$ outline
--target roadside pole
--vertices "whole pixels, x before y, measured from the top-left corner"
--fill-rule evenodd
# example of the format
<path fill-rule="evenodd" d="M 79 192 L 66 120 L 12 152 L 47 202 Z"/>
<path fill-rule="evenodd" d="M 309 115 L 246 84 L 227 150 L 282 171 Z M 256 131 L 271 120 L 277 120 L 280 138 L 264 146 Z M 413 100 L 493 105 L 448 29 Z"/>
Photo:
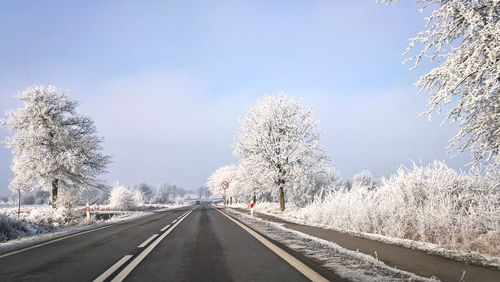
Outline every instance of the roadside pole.
<path fill-rule="evenodd" d="M 255 189 L 254 187 L 253 194 L 253 199 L 251 203 L 251 207 L 250 211 L 251 217 L 254 217 L 254 207 L 256 200 Z"/>

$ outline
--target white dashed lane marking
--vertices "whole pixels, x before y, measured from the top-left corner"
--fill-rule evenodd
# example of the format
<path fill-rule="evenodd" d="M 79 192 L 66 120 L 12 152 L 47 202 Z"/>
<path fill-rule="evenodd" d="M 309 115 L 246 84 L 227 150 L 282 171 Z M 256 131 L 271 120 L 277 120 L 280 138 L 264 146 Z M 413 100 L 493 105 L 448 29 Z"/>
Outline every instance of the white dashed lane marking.
<path fill-rule="evenodd" d="M 158 236 L 158 234 L 154 234 L 146 240 L 141 244 L 137 247 L 139 248 L 143 248 L 144 247 L 150 242 Z"/>

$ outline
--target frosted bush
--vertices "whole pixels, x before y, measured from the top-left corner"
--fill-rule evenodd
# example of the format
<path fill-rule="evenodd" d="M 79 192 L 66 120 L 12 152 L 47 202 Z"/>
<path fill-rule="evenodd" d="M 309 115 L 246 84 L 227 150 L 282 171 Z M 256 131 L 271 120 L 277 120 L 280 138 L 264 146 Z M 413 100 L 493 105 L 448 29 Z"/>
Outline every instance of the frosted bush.
<path fill-rule="evenodd" d="M 298 217 L 307 221 L 329 225 L 342 229 L 381 234 L 388 236 L 434 243 L 447 248 L 459 250 L 476 251 L 493 255 L 500 255 L 500 203 L 500 185 L 498 180 L 489 179 L 457 172 L 449 168 L 442 162 L 436 161 L 428 166 L 419 166 L 415 164 L 410 168 L 401 167 L 395 174 L 388 178 L 383 178 L 379 187 L 374 190 L 358 189 L 335 191 L 331 193 L 322 201 L 318 201 L 297 212 Z"/>
<path fill-rule="evenodd" d="M 26 225 L 21 221 L 8 216 L 8 215 L 0 213 L 0 242 L 24 236 L 24 234 L 28 232 L 28 229 Z"/>
<path fill-rule="evenodd" d="M 352 189 L 356 189 L 373 190 L 375 189 L 377 185 L 376 180 L 371 174 L 369 171 L 365 170 L 360 173 L 354 176 L 353 179 L 352 185 Z"/>
<path fill-rule="evenodd" d="M 143 200 L 142 193 L 138 190 L 131 190 L 121 185 L 117 184 L 112 188 L 110 193 L 109 200 L 109 204 L 113 209 L 124 210 L 131 210 L 135 209 L 143 204 Z"/>

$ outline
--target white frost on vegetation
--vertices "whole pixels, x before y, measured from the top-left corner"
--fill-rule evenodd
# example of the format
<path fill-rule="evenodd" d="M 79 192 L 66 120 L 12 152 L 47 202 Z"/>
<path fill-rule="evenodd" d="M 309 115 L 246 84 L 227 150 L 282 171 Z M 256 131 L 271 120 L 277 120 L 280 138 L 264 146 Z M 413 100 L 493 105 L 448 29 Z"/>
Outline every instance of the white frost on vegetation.
<path fill-rule="evenodd" d="M 430 7 L 436 8 L 427 19 L 426 29 L 410 40 L 410 44 L 406 53 L 417 47 L 421 48 L 416 55 L 412 56 L 407 60 L 415 62 L 414 69 L 418 65 L 422 58 L 428 57 L 432 60 L 438 59 L 441 63 L 419 79 L 416 86 L 430 95 L 425 114 L 430 117 L 432 112 L 441 112 L 442 107 L 449 104 L 453 106 L 447 115 L 447 119 L 459 124 L 459 132 L 451 141 L 450 148 L 462 152 L 468 148 L 471 152 L 473 157 L 472 168 L 478 169 L 482 163 L 489 173 L 498 175 L 500 171 L 500 0 L 473 1 L 453 0 L 418 0 L 425 8 Z M 385 3 L 398 3 L 398 0 L 376 0 Z"/>
<path fill-rule="evenodd" d="M 232 165 L 228 165 L 219 168 L 209 177 L 206 183 L 207 187 L 211 193 L 223 196 L 225 192 L 227 197 L 237 196 L 241 192 L 239 188 L 240 187 L 238 179 L 238 166 Z M 222 187 L 222 182 L 226 180 L 229 184 L 229 188 L 225 191 Z"/>
<path fill-rule="evenodd" d="M 87 220 L 82 206 L 77 209 L 78 215 L 70 219 L 66 217 L 64 209 L 60 208 L 56 209 L 46 206 L 30 206 L 21 208 L 21 218 L 17 220 L 17 208 L 13 207 L 0 208 L 0 254 L 12 251 L 71 234 L 91 229 L 116 223 L 135 219 L 152 213 L 149 212 L 131 212 L 114 214 L 113 218 L 106 220 L 97 220 L 93 215 L 90 220 Z"/>
<path fill-rule="evenodd" d="M 235 155 L 242 158 L 240 169 L 249 169 L 243 173 L 254 178 L 253 185 L 260 184 L 269 189 L 275 194 L 278 190 L 282 196 L 285 191 L 289 195 L 299 192 L 296 188 L 303 184 L 307 183 L 309 176 L 322 170 L 328 161 L 326 150 L 319 145 L 319 138 L 322 134 L 315 131 L 319 122 L 315 119 L 312 108 L 305 108 L 301 102 L 282 93 L 277 96 L 266 96 L 256 102 L 243 117 L 239 119 L 240 131 L 236 137 L 233 146 Z M 280 208 L 286 208 L 283 201 Z"/>
<path fill-rule="evenodd" d="M 117 210 L 134 210 L 144 205 L 144 202 L 142 193 L 140 190 L 136 189 L 133 190 L 126 187 L 117 183 L 113 187 L 110 192 L 109 199 L 109 204 L 110 208 Z"/>
<path fill-rule="evenodd" d="M 289 219 L 297 219 L 300 223 L 315 224 L 346 232 L 363 233 L 365 237 L 384 241 L 443 255 L 463 261 L 489 265 L 499 265 L 500 249 L 500 182 L 458 172 L 449 168 L 442 162 L 437 161 L 428 166 L 413 165 L 411 169 L 402 167 L 391 177 L 382 179 L 380 185 L 371 190 L 361 186 L 356 189 L 335 191 L 326 196 L 324 200 L 317 201 L 304 208 L 293 208 L 281 213 L 276 204 L 258 204 L 256 210 L 269 213 Z M 446 250 L 464 251 L 455 252 Z"/>
<path fill-rule="evenodd" d="M 19 93 L 15 96 L 24 103 L 24 107 L 7 113 L 7 118 L 3 123 L 14 135 L 6 139 L 5 143 L 13 152 L 13 161 L 12 168 L 14 176 L 9 185 L 10 189 L 19 193 L 37 188 L 45 190 L 57 189 L 62 193 L 66 192 L 65 200 L 69 200 L 69 196 L 89 190 L 99 189 L 101 184 L 96 177 L 104 171 L 111 158 L 101 153 L 102 139 L 97 136 L 97 130 L 93 122 L 90 118 L 77 114 L 76 110 L 78 103 L 70 98 L 67 92 L 61 91 L 54 87 L 34 86 Z"/>
<path fill-rule="evenodd" d="M 43 206 L 30 206 L 21 208 L 21 211 L 18 218 L 17 208 L 13 207 L 5 208 L 0 208 L 0 242 L 25 237 L 33 236 L 33 235 L 57 231 L 63 228 L 85 225 L 88 225 L 95 222 L 94 217 L 89 220 L 85 217 L 85 213 L 82 207 L 73 207 L 71 211 L 66 208 L 62 207 L 55 209 L 47 205 Z"/>

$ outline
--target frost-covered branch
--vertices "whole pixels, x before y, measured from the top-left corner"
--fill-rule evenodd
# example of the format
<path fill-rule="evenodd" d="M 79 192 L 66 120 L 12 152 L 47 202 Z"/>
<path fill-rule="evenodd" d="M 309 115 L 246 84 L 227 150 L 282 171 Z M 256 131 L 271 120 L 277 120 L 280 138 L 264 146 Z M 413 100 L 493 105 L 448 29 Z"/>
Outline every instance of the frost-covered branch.
<path fill-rule="evenodd" d="M 427 56 L 432 60 L 442 57 L 445 61 L 420 78 L 416 85 L 423 92 L 427 92 L 430 96 L 425 114 L 431 117 L 431 113 L 435 111 L 439 113 L 444 105 L 454 105 L 447 115 L 447 119 L 459 124 L 459 132 L 451 141 L 449 149 L 460 153 L 468 149 L 472 152 L 472 169 L 478 169 L 484 164 L 488 173 L 498 174 L 500 165 L 500 26 L 500 0 L 476 0 L 472 1 L 458 0 L 420 0 L 424 7 L 433 6 L 437 7 L 427 19 L 426 29 L 410 40 L 410 44 L 406 52 L 410 52 L 417 44 L 422 45 L 422 49 L 414 56 L 406 60 L 415 62 L 413 68 L 417 67 L 422 58 Z M 377 2 L 389 4 L 399 2 L 391 0 L 378 0 Z"/>

